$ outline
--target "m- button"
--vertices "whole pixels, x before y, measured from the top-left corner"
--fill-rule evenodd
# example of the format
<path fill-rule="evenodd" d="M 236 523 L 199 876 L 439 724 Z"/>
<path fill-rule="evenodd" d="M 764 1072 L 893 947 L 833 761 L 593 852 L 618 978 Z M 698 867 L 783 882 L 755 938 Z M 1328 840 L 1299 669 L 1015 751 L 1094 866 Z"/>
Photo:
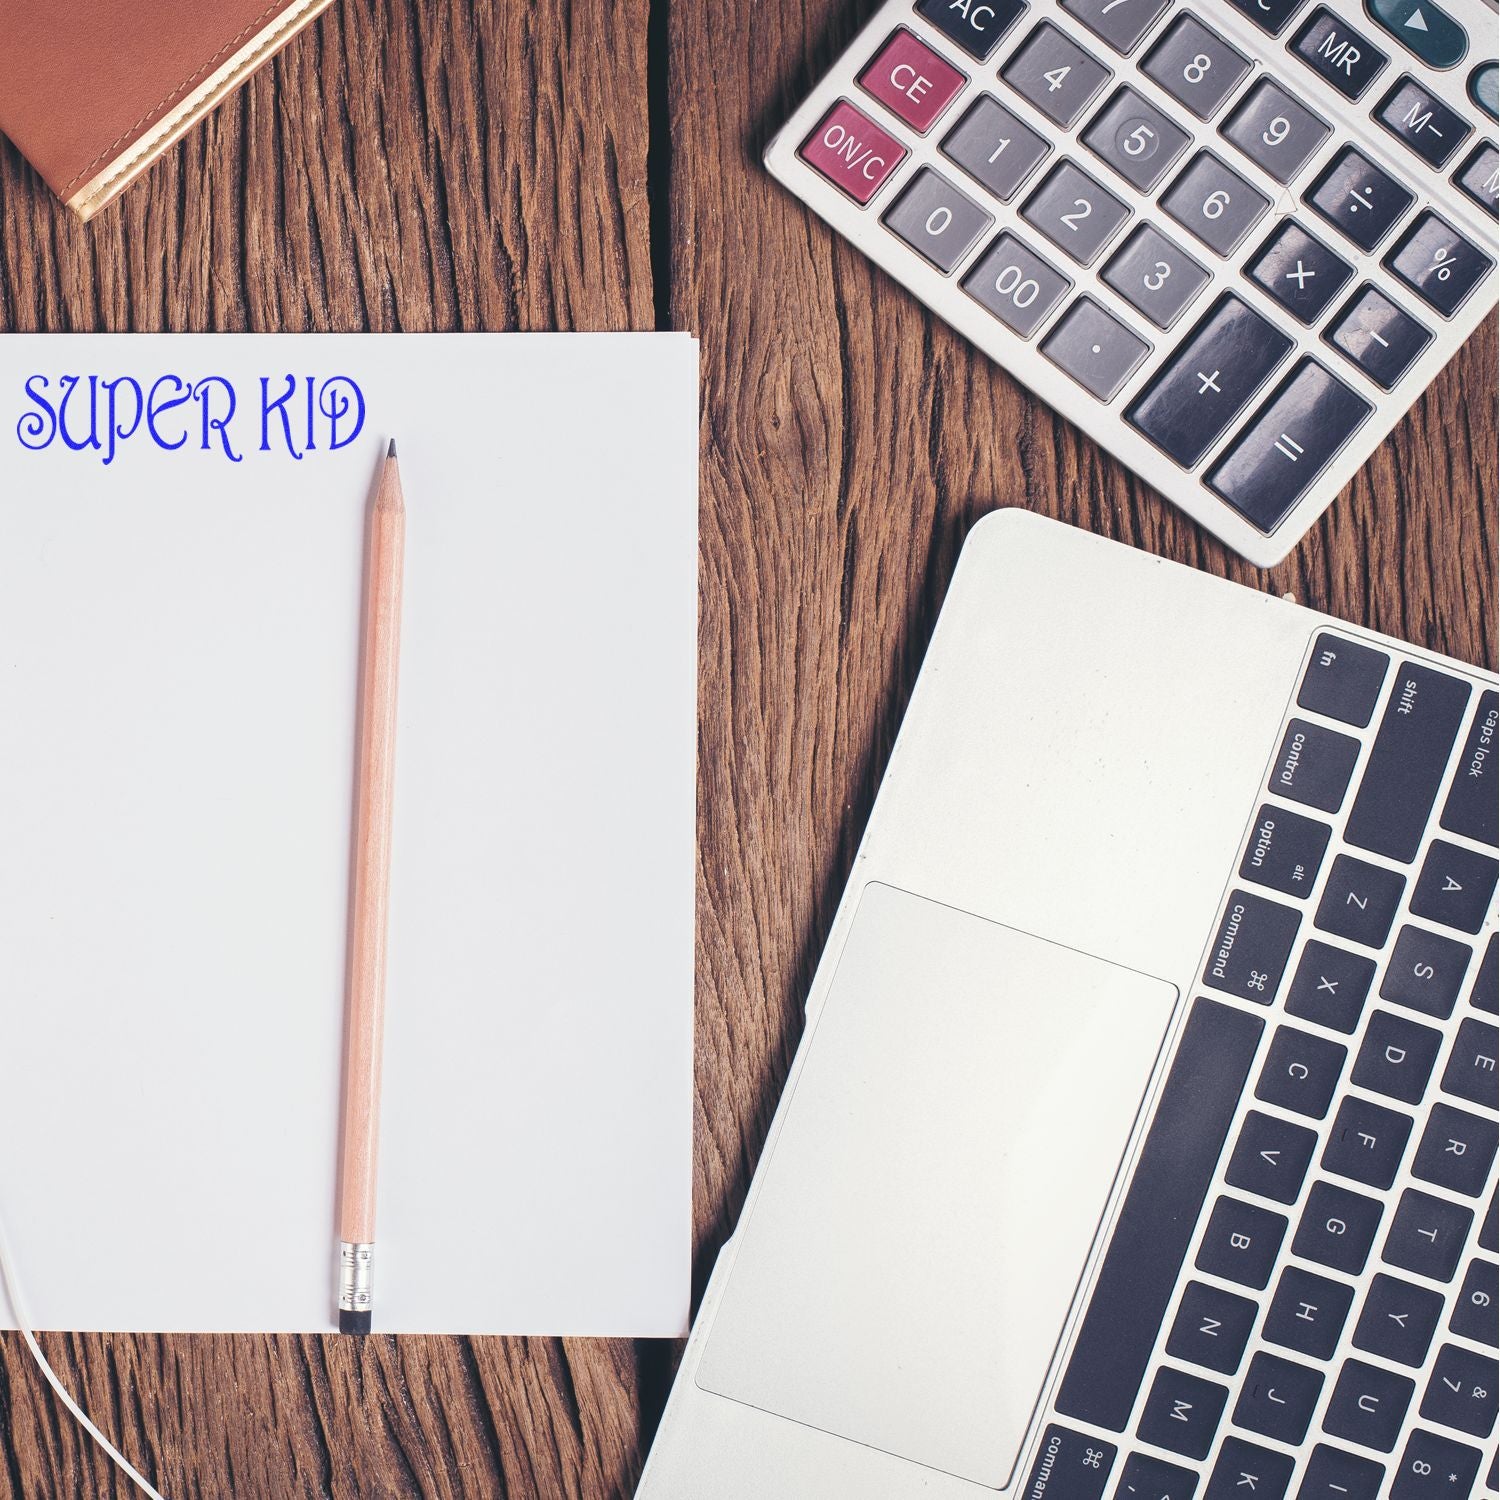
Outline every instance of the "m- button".
<path fill-rule="evenodd" d="M 965 75 L 945 61 L 908 31 L 902 28 L 895 31 L 874 59 L 859 77 L 860 86 L 885 105 L 913 130 L 924 135 L 965 85 Z"/>

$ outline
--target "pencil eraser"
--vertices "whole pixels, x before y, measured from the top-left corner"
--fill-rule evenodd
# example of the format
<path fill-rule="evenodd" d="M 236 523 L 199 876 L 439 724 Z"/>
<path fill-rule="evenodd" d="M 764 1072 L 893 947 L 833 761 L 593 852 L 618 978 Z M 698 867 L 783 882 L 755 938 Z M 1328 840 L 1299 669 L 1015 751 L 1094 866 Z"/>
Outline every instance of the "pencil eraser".
<path fill-rule="evenodd" d="M 355 1311 L 339 1310 L 339 1330 L 340 1334 L 367 1335 L 371 1332 L 371 1313 L 367 1311 Z"/>

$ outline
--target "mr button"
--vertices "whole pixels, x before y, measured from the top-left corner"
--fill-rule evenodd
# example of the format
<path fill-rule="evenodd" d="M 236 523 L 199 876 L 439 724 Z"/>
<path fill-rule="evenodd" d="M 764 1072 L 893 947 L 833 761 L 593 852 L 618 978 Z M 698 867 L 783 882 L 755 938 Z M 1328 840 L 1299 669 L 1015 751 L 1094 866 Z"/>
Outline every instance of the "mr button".
<path fill-rule="evenodd" d="M 858 80 L 861 87 L 884 104 L 913 130 L 924 135 L 964 86 L 965 77 L 904 28 L 896 30 Z"/>

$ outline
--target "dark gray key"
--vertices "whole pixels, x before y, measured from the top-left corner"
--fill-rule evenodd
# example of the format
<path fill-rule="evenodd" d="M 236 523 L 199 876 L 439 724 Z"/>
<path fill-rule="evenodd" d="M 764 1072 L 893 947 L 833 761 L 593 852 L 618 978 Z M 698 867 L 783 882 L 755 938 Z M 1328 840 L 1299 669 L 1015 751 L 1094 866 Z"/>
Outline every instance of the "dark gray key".
<path fill-rule="evenodd" d="M 1168 329 L 1208 281 L 1209 273 L 1152 225 L 1140 224 L 1105 266 L 1101 274 L 1103 280 L 1159 328 Z"/>
<path fill-rule="evenodd" d="M 1375 119 L 1430 166 L 1441 169 L 1471 132 L 1465 121 L 1409 75 L 1400 78 L 1381 100 L 1375 111 Z"/>
<path fill-rule="evenodd" d="M 1167 7 L 1169 0 L 1061 0 L 1062 8 L 1074 16 L 1121 55 L 1128 55 Z"/>
<path fill-rule="evenodd" d="M 1260 1352 L 1254 1355 L 1248 1368 L 1234 1412 L 1236 1426 L 1267 1436 L 1291 1446 L 1297 1446 L 1305 1436 L 1323 1384 L 1321 1371 L 1276 1355 Z"/>
<path fill-rule="evenodd" d="M 1259 1042 L 1264 1023 L 1258 1017 L 1201 997 L 1196 1000 L 1183 1031 L 1107 1250 L 1055 1404 L 1058 1413 L 1116 1432 L 1123 1431 L 1130 1415 Z"/>
<path fill-rule="evenodd" d="M 1263 30 L 1272 35 L 1278 35 L 1305 0 L 1230 0 L 1234 7 L 1248 17 Z"/>
<path fill-rule="evenodd" d="M 1048 153 L 1049 144 L 996 99 L 986 93 L 978 98 L 940 145 L 943 153 L 1000 200 L 1009 201 Z"/>
<path fill-rule="evenodd" d="M 1372 252 L 1413 202 L 1413 195 L 1354 148 L 1346 146 L 1328 165 L 1305 195 L 1305 201 L 1361 249 Z"/>
<path fill-rule="evenodd" d="M 1233 294 L 1226 294 L 1217 302 L 1128 412 L 1126 418 L 1179 465 L 1193 468 L 1293 346 L 1291 340 Z"/>
<path fill-rule="evenodd" d="M 1494 846 L 1500 836 L 1500 734 L 1500 699 L 1494 689 L 1481 692 L 1464 744 L 1457 771 L 1440 819 L 1442 829 Z"/>
<path fill-rule="evenodd" d="M 1381 1465 L 1367 1458 L 1327 1444 L 1319 1444 L 1314 1448 L 1298 1491 L 1297 1500 L 1378 1500 L 1384 1478 L 1384 1470 Z"/>
<path fill-rule="evenodd" d="M 1388 60 L 1387 55 L 1327 7 L 1319 6 L 1299 29 L 1288 46 L 1292 52 L 1347 98 L 1357 100 Z"/>
<path fill-rule="evenodd" d="M 1472 1017 L 1466 1017 L 1462 1022 L 1440 1084 L 1444 1092 L 1474 1104 L 1493 1109 L 1496 1103 L 1497 1069 L 1500 1065 L 1500 1028 Z"/>
<path fill-rule="evenodd" d="M 1086 146 L 1141 192 L 1148 194 L 1163 177 L 1188 144 L 1189 136 L 1133 89 L 1121 87 L 1092 120 L 1082 136 Z"/>
<path fill-rule="evenodd" d="M 1025 0 L 984 0 L 984 4 L 972 0 L 918 0 L 916 11 L 978 61 L 987 61 L 1003 37 L 1028 9 Z"/>
<path fill-rule="evenodd" d="M 1500 1363 L 1493 1357 L 1451 1345 L 1444 1345 L 1440 1349 L 1419 1410 L 1423 1418 L 1484 1438 L 1492 1433 L 1496 1420 L 1496 1394 L 1500 1381 Z"/>
<path fill-rule="evenodd" d="M 1405 882 L 1400 874 L 1341 853 L 1335 859 L 1314 920 L 1320 929 L 1374 948 L 1383 947 L 1398 909 Z"/>
<path fill-rule="evenodd" d="M 1453 182 L 1464 194 L 1494 217 L 1500 217 L 1500 152 L 1493 143 L 1486 141 L 1476 147 L 1453 178 Z"/>
<path fill-rule="evenodd" d="M 1376 969 L 1374 960 L 1316 940 L 1310 940 L 1305 945 L 1287 995 L 1286 1006 L 1288 1013 L 1346 1033 L 1352 1033 L 1358 1024 Z"/>
<path fill-rule="evenodd" d="M 1117 1453 L 1116 1446 L 1091 1435 L 1087 1436 L 1057 1424 L 1050 1424 L 1044 1432 L 1025 1490 L 1029 1494 L 1054 1496 L 1054 1500 L 1100 1500 Z"/>
<path fill-rule="evenodd" d="M 1320 1360 L 1327 1360 L 1334 1352 L 1353 1300 L 1353 1289 L 1345 1283 L 1334 1281 L 1293 1265 L 1282 1271 L 1262 1332 L 1266 1341 Z"/>
<path fill-rule="evenodd" d="M 1230 1185 L 1284 1204 L 1296 1202 L 1317 1142 L 1315 1131 L 1259 1111 L 1250 1111 L 1243 1123 L 1226 1172 L 1226 1180 Z"/>
<path fill-rule="evenodd" d="M 1459 679 L 1412 662 L 1401 663 L 1348 820 L 1345 837 L 1353 845 L 1408 863 L 1414 858 L 1468 704 L 1469 687 Z"/>
<path fill-rule="evenodd" d="M 1330 127 L 1269 78 L 1262 78 L 1248 93 L 1223 126 L 1221 133 L 1282 185 L 1290 182 L 1327 138 Z"/>
<path fill-rule="evenodd" d="M 1390 1453 L 1394 1448 L 1415 1390 L 1415 1382 L 1409 1377 L 1374 1366 L 1357 1359 L 1348 1359 L 1342 1367 L 1323 1419 L 1323 1430 L 1333 1436 L 1357 1443 L 1379 1452 Z"/>
<path fill-rule="evenodd" d="M 1321 1119 L 1326 1113 L 1348 1052 L 1341 1044 L 1283 1025 L 1275 1033 L 1255 1091 L 1257 1098 L 1315 1119 Z"/>
<path fill-rule="evenodd" d="M 1208 120 L 1249 71 L 1251 65 L 1245 56 L 1192 15 L 1181 14 L 1142 62 L 1142 71 L 1159 83 L 1164 90 L 1201 120 Z"/>
<path fill-rule="evenodd" d="M 1315 360 L 1305 357 L 1270 401 L 1254 417 L 1207 476 L 1207 484 L 1258 530 L 1270 535 L 1309 490 L 1318 477 L 1372 412 L 1374 407 Z"/>
<path fill-rule="evenodd" d="M 1348 1096 L 1341 1102 L 1321 1159 L 1321 1166 L 1329 1172 L 1378 1188 L 1388 1188 L 1393 1184 L 1412 1130 L 1412 1117 L 1356 1096 Z"/>
<path fill-rule="evenodd" d="M 1390 271 L 1444 317 L 1451 317 L 1491 270 L 1494 261 L 1434 213 L 1427 211 L 1418 216 L 1383 262 Z"/>
<path fill-rule="evenodd" d="M 1380 988 L 1382 998 L 1429 1015 L 1444 1018 L 1451 1014 L 1470 958 L 1470 948 L 1448 937 L 1409 924 L 1401 929 Z"/>
<path fill-rule="evenodd" d="M 1377 1011 L 1370 1017 L 1351 1077 L 1358 1086 L 1410 1104 L 1420 1103 L 1444 1039 L 1440 1032 L 1388 1011 Z"/>
<path fill-rule="evenodd" d="M 1358 740 L 1301 719 L 1292 719 L 1284 735 L 1268 789 L 1289 799 L 1330 812 L 1337 811 L 1342 802 L 1359 750 Z"/>
<path fill-rule="evenodd" d="M 1477 934 L 1486 921 L 1500 872 L 1500 865 L 1495 858 L 1436 838 L 1430 846 L 1411 898 L 1411 910 L 1414 915 L 1468 933 Z"/>
<path fill-rule="evenodd" d="M 1220 256 L 1230 256 L 1269 206 L 1271 201 L 1209 151 L 1199 152 L 1160 200 L 1162 209 Z"/>
<path fill-rule="evenodd" d="M 1462 27 L 1432 0 L 1367 0 L 1367 8 L 1377 23 L 1420 59 L 1435 68 L 1444 69 L 1456 65 L 1468 49 L 1468 39 Z"/>
<path fill-rule="evenodd" d="M 1238 889 L 1232 891 L 1213 943 L 1203 977 L 1205 985 L 1262 1004 L 1269 1004 L 1276 994 L 1301 920 L 1297 910 Z"/>
<path fill-rule="evenodd" d="M 1470 993 L 1469 1005 L 1492 1014 L 1500 1013 L 1500 950 L 1500 934 L 1492 934 L 1490 938 Z"/>
<path fill-rule="evenodd" d="M 1093 395 L 1105 402 L 1111 401 L 1149 353 L 1151 346 L 1123 325 L 1091 298 L 1081 296 L 1059 320 L 1040 347 L 1043 353 Z"/>
<path fill-rule="evenodd" d="M 1500 1214 L 1500 1194 L 1492 1193 L 1489 1206 L 1481 1223 L 1479 1242 L 1480 1248 L 1495 1253 L 1500 1249 Z"/>
<path fill-rule="evenodd" d="M 1259 1311 L 1256 1302 L 1198 1281 L 1191 1281 L 1185 1288 L 1167 1341 L 1166 1350 L 1169 1355 L 1224 1374 L 1232 1374 L 1238 1367 Z"/>
<path fill-rule="evenodd" d="M 1008 233 L 1002 233 L 963 279 L 963 289 L 1021 338 L 1029 338 L 1063 298 L 1073 282 Z"/>
<path fill-rule="evenodd" d="M 1246 1495 L 1253 1493 L 1257 1500 L 1285 1500 L 1294 1468 L 1294 1460 L 1290 1457 L 1234 1436 L 1225 1437 L 1202 1500 L 1245 1500 Z"/>
<path fill-rule="evenodd" d="M 1065 159 L 1056 165 L 1024 205 L 1021 215 L 1079 264 L 1089 265 L 1131 213 L 1126 204 L 1073 162 Z"/>
<path fill-rule="evenodd" d="M 1479 1197 L 1487 1183 L 1490 1169 L 1500 1142 L 1500 1126 L 1494 1118 L 1485 1118 L 1443 1103 L 1433 1105 L 1413 1161 L 1412 1175 L 1419 1180 L 1437 1185 L 1464 1196 Z"/>
<path fill-rule="evenodd" d="M 1389 666 L 1389 657 L 1382 651 L 1324 632 L 1317 637 L 1298 694 L 1298 706 L 1358 727 L 1368 726 Z"/>
<path fill-rule="evenodd" d="M 1494 1262 L 1477 1259 L 1470 1262 L 1449 1323 L 1450 1330 L 1455 1334 L 1493 1347 L 1500 1343 L 1500 1270 Z"/>
<path fill-rule="evenodd" d="M 994 220 L 990 214 L 932 168 L 923 167 L 915 173 L 904 190 L 882 217 L 882 222 L 910 247 L 943 273 L 949 274 Z"/>
<path fill-rule="evenodd" d="M 1259 810 L 1240 869 L 1241 878 L 1296 896 L 1305 895 L 1315 882 L 1330 836 L 1327 824 L 1264 803 Z"/>
<path fill-rule="evenodd" d="M 1127 1458 L 1113 1500 L 1193 1500 L 1198 1480 L 1196 1472 L 1149 1455 L 1133 1453 Z"/>
<path fill-rule="evenodd" d="M 1378 1201 L 1326 1182 L 1316 1182 L 1310 1192 L 1293 1241 L 1293 1254 L 1351 1275 L 1357 1275 L 1363 1270 L 1383 1211 Z"/>
<path fill-rule="evenodd" d="M 1267 1285 L 1288 1225 L 1287 1217 L 1237 1198 L 1221 1195 L 1215 1202 L 1194 1263 L 1200 1271 L 1258 1290 Z"/>
<path fill-rule="evenodd" d="M 1482 1456 L 1478 1450 L 1422 1429 L 1413 1429 L 1395 1473 L 1390 1500 L 1452 1500 L 1453 1495 L 1470 1495 L 1478 1475 Z M 1496 1478 L 1492 1473 L 1490 1487 L 1496 1488 Z"/>
<path fill-rule="evenodd" d="M 1309 325 L 1317 321 L 1353 273 L 1352 266 L 1293 221 L 1285 220 L 1275 229 L 1246 265 L 1247 274 L 1300 322 Z"/>
<path fill-rule="evenodd" d="M 1052 25 L 1044 22 L 1036 27 L 1025 42 L 1000 71 L 1004 80 L 1043 114 L 1063 128 L 1070 128 L 1108 81 L 1111 71 Z"/>
<path fill-rule="evenodd" d="M 1384 1273 L 1378 1273 L 1372 1280 L 1352 1341 L 1356 1348 L 1411 1367 L 1420 1367 L 1424 1362 L 1443 1307 L 1441 1294 Z"/>
<path fill-rule="evenodd" d="M 1206 1458 L 1211 1448 L 1228 1394 L 1228 1388 L 1188 1372 L 1164 1366 L 1156 1374 L 1143 1406 L 1136 1434 L 1145 1441 L 1186 1457 L 1200 1460 Z"/>
<path fill-rule="evenodd" d="M 1451 1281 L 1474 1217 L 1469 1209 L 1415 1189 L 1406 1189 L 1402 1194 L 1382 1252 L 1383 1262 L 1438 1281 Z"/>
<path fill-rule="evenodd" d="M 1387 391 L 1395 386 L 1431 341 L 1432 335 L 1421 323 L 1367 283 L 1347 303 L 1324 333 L 1324 339 Z"/>

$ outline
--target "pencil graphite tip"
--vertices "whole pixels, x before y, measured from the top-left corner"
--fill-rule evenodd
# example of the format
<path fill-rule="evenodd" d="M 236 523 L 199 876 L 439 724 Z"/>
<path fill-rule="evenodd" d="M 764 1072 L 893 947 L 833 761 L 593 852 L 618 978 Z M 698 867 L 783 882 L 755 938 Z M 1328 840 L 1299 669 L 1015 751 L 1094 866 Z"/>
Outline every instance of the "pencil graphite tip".
<path fill-rule="evenodd" d="M 388 459 L 394 459 L 397 455 L 397 446 L 393 437 L 389 442 L 387 456 Z"/>

